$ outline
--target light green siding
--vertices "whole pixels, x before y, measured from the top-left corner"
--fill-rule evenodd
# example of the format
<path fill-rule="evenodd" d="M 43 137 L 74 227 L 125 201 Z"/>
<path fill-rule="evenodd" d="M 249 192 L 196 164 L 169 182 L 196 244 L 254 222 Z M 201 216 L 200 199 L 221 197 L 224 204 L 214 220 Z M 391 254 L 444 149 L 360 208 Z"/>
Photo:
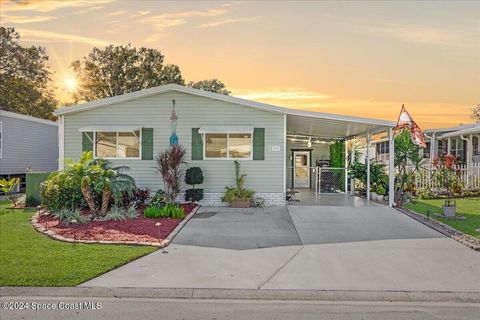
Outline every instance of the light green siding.
<path fill-rule="evenodd" d="M 180 142 L 186 149 L 188 166 L 200 166 L 204 172 L 205 178 L 203 186 L 206 192 L 224 192 L 225 186 L 234 184 L 234 173 L 233 160 L 191 160 L 192 128 L 198 128 L 209 125 L 246 125 L 258 128 L 265 128 L 265 160 L 247 160 L 241 161 L 242 171 L 247 174 L 245 187 L 253 189 L 258 192 L 283 192 L 284 158 L 283 142 L 285 138 L 284 133 L 284 119 L 282 114 L 273 113 L 203 97 L 177 92 L 170 92 L 154 96 L 103 107 L 64 116 L 65 122 L 65 158 L 78 159 L 82 149 L 82 136 L 78 128 L 89 126 L 106 125 L 139 125 L 146 128 L 153 128 L 154 155 L 168 147 L 170 134 L 170 115 L 172 99 L 176 99 L 176 107 L 178 118 L 177 134 Z M 115 165 L 126 165 L 130 167 L 129 173 L 135 178 L 138 185 L 154 190 L 161 187 L 161 179 L 154 168 L 154 160 L 138 160 L 122 159 L 113 161 Z M 271 151 L 273 146 L 279 146 L 281 151 Z"/>

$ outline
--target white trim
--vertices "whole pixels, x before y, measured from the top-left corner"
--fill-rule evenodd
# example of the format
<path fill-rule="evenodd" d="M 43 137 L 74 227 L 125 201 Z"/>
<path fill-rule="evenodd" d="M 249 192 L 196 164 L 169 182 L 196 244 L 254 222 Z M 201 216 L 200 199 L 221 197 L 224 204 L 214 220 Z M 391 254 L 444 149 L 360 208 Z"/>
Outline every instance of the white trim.
<path fill-rule="evenodd" d="M 64 168 L 64 121 L 64 117 L 63 115 L 59 117 L 58 139 L 59 156 L 58 165 L 59 170 L 63 170 Z"/>
<path fill-rule="evenodd" d="M 390 129 L 389 132 L 389 164 L 388 168 L 389 172 L 389 207 L 393 207 L 395 199 L 395 169 L 394 164 L 395 142 L 395 138 L 394 133 L 392 129 Z"/>
<path fill-rule="evenodd" d="M 480 133 L 480 124 L 477 124 L 477 125 L 464 129 L 451 132 L 438 136 L 438 139 L 444 139 L 446 138 L 459 136 L 467 134 L 473 134 Z"/>
<path fill-rule="evenodd" d="M 91 126 L 88 126 L 79 128 L 78 131 L 83 132 L 132 132 L 136 130 L 141 130 L 143 126 L 139 125 L 95 125 Z"/>
<path fill-rule="evenodd" d="M 230 141 L 229 135 L 232 134 L 237 134 L 240 132 L 227 133 L 221 132 L 217 132 L 213 134 L 226 134 L 227 136 L 227 157 L 217 157 L 213 158 L 209 157 L 206 157 L 206 153 L 207 143 L 205 135 L 209 133 L 202 134 L 203 146 L 203 160 L 213 160 L 218 161 L 218 160 L 222 161 L 229 160 L 237 160 L 241 161 L 248 160 L 253 160 L 253 131 L 252 133 L 248 132 L 243 132 L 239 134 L 245 133 L 243 134 L 250 134 L 250 157 L 246 158 L 239 158 L 229 157 L 229 146 L 230 148 L 229 139 Z"/>
<path fill-rule="evenodd" d="M 97 131 L 93 131 L 93 158 L 95 159 L 102 158 L 100 159 L 117 160 L 141 160 L 142 158 L 142 130 L 140 129 L 135 129 L 139 131 L 139 137 L 137 137 L 137 139 L 139 142 L 139 157 L 118 157 L 118 140 L 119 132 L 129 132 L 133 133 L 136 138 L 135 132 L 133 131 L 116 131 L 116 157 L 97 157 L 96 155 L 97 137 L 96 139 Z M 98 132 L 114 132 L 112 131 L 103 131 L 99 130 Z"/>
<path fill-rule="evenodd" d="M 57 122 L 56 122 L 49 120 L 38 118 L 31 116 L 6 111 L 0 110 L 0 116 L 3 116 L 18 119 L 23 120 L 40 123 L 53 126 L 58 126 Z"/>
<path fill-rule="evenodd" d="M 370 201 L 371 187 L 371 182 L 370 163 L 370 156 L 371 140 L 371 136 L 369 132 L 367 134 L 367 152 L 366 156 L 367 166 L 367 182 L 366 189 L 367 201 Z"/>
<path fill-rule="evenodd" d="M 211 133 L 221 133 L 221 134 L 225 133 L 229 134 L 230 133 L 234 133 L 232 134 L 238 133 L 240 134 L 249 133 L 253 135 L 254 127 L 252 126 L 238 126 L 232 125 L 230 126 L 203 126 L 199 128 L 198 133 L 204 135 L 202 134 Z"/>
<path fill-rule="evenodd" d="M 68 114 L 90 110 L 118 103 L 146 97 L 173 91 L 185 93 L 217 100 L 240 105 L 257 109 L 276 113 L 314 118 L 360 123 L 391 127 L 395 126 L 395 122 L 378 119 L 364 118 L 359 117 L 338 115 L 318 112 L 306 111 L 284 108 L 268 104 L 258 102 L 206 91 L 183 86 L 175 84 L 168 84 L 161 86 L 142 90 L 117 96 L 94 101 L 74 106 L 57 109 L 54 113 L 56 115 Z"/>

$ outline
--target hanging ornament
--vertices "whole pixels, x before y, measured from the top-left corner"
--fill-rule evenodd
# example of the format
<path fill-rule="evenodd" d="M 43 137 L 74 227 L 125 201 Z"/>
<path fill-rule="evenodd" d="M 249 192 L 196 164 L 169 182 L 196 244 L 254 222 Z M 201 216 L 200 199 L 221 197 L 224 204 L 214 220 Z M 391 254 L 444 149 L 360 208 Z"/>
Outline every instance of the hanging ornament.
<path fill-rule="evenodd" d="M 176 135 L 177 123 L 178 117 L 175 108 L 175 101 L 173 98 L 172 102 L 172 106 L 173 105 L 170 118 L 171 122 L 171 131 L 172 133 L 169 140 L 170 140 L 170 146 L 177 145 L 178 145 L 178 136 Z"/>

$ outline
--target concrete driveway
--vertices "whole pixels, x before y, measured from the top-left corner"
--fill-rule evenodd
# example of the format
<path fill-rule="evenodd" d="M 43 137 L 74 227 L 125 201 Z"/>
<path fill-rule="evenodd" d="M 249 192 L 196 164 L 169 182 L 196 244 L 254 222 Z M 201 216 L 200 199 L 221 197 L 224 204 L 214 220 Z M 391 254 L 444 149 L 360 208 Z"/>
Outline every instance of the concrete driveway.
<path fill-rule="evenodd" d="M 305 290 L 429 291 L 468 292 L 480 292 L 480 254 L 388 207 L 291 206 L 287 208 L 272 208 L 243 210 L 226 208 L 203 208 L 195 218 L 191 219 L 169 247 L 151 254 L 85 283 L 81 286 L 118 287 L 198 288 Z"/>

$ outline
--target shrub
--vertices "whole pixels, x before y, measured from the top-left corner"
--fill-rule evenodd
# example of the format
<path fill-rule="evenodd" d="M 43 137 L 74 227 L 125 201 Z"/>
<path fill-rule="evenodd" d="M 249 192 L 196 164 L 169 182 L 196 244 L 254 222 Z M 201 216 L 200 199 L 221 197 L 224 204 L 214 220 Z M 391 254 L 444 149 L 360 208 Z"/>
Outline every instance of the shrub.
<path fill-rule="evenodd" d="M 0 190 L 4 192 L 6 195 L 7 199 L 11 202 L 13 206 L 16 206 L 18 200 L 20 196 L 20 194 L 16 193 L 15 190 L 16 186 L 20 184 L 20 180 L 17 176 L 13 178 L 9 179 L 0 179 Z"/>
<path fill-rule="evenodd" d="M 437 157 L 433 160 L 433 164 L 435 169 L 434 174 L 434 179 L 440 186 L 446 190 L 445 206 L 452 206 L 452 199 L 455 193 L 459 194 L 462 190 L 461 183 L 459 177 L 459 172 L 457 168 L 458 162 L 458 158 L 454 155 L 446 155 L 441 157 Z"/>
<path fill-rule="evenodd" d="M 149 204 L 150 207 L 155 207 L 160 208 L 164 207 L 166 203 L 165 198 L 165 194 L 163 190 L 159 189 L 152 198 Z"/>
<path fill-rule="evenodd" d="M 430 199 L 435 199 L 439 197 L 437 196 L 429 189 L 423 188 L 419 188 L 421 189 L 417 189 L 416 194 L 416 195 L 419 199 L 423 199 L 427 200 Z"/>
<path fill-rule="evenodd" d="M 54 218 L 58 219 L 67 225 L 71 224 L 73 220 L 75 220 L 77 225 L 78 224 L 86 224 L 88 221 L 87 217 L 81 214 L 81 211 L 78 209 L 73 209 L 63 208 L 53 214 Z"/>
<path fill-rule="evenodd" d="M 170 203 L 163 208 L 162 209 L 161 216 L 164 217 L 171 217 L 177 219 L 183 219 L 185 215 L 184 209 L 180 206 L 178 204 Z"/>
<path fill-rule="evenodd" d="M 138 217 L 138 213 L 136 208 L 132 206 L 128 207 L 125 213 L 126 217 L 130 219 L 134 219 Z"/>
<path fill-rule="evenodd" d="M 50 211 L 55 212 L 64 209 L 71 209 L 75 208 L 82 209 L 86 207 L 86 203 L 85 201 L 79 185 L 72 184 L 64 172 L 56 172 L 51 174 L 47 180 L 41 184 L 42 206 Z"/>
<path fill-rule="evenodd" d="M 385 189 L 382 185 L 378 185 L 376 188 L 376 193 L 379 195 L 384 195 L 386 194 L 386 190 Z"/>
<path fill-rule="evenodd" d="M 144 217 L 149 218 L 157 218 L 161 217 L 162 209 L 157 207 L 149 207 L 144 210 Z"/>
<path fill-rule="evenodd" d="M 25 201 L 25 205 L 30 207 L 34 207 L 40 204 L 40 200 L 36 197 L 32 195 L 28 195 L 30 196 L 27 196 Z"/>
<path fill-rule="evenodd" d="M 185 199 L 186 201 L 191 200 L 192 202 L 197 201 L 199 201 L 203 199 L 203 189 L 198 189 L 202 191 L 196 192 L 195 189 L 195 185 L 202 184 L 204 180 L 204 178 L 202 170 L 200 167 L 191 167 L 186 170 L 185 179 L 185 183 L 193 186 L 192 187 L 191 189 L 186 190 Z"/>
<path fill-rule="evenodd" d="M 188 201 L 190 201 L 189 200 L 193 202 L 202 200 L 204 196 L 204 189 L 187 189 L 185 192 L 185 200 Z"/>
<path fill-rule="evenodd" d="M 121 198 L 121 203 L 124 208 L 128 208 L 132 206 L 136 208 L 138 208 L 141 206 L 145 205 L 150 197 L 150 191 L 148 188 L 144 189 L 139 188 L 135 188 L 132 192 L 124 191 Z"/>
<path fill-rule="evenodd" d="M 124 213 L 123 209 L 117 206 L 113 206 L 110 210 L 105 216 L 103 220 L 108 221 L 122 221 L 126 220 L 125 211 Z"/>

